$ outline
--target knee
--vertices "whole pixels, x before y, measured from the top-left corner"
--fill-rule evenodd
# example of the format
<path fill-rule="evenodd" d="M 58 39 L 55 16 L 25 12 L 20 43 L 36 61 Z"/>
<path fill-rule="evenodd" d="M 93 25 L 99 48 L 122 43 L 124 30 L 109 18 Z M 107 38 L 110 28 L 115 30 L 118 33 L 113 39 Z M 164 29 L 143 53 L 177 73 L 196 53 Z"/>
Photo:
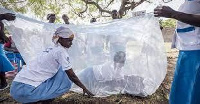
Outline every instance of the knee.
<path fill-rule="evenodd" d="M 16 100 L 19 98 L 24 96 L 23 91 L 22 93 L 23 89 L 22 88 L 24 87 L 20 87 L 17 83 L 13 82 L 10 88 L 10 95 Z"/>
<path fill-rule="evenodd" d="M 17 93 L 19 92 L 14 88 L 16 87 L 12 84 L 10 88 L 10 94 L 16 101 L 18 97 L 18 95 Z"/>

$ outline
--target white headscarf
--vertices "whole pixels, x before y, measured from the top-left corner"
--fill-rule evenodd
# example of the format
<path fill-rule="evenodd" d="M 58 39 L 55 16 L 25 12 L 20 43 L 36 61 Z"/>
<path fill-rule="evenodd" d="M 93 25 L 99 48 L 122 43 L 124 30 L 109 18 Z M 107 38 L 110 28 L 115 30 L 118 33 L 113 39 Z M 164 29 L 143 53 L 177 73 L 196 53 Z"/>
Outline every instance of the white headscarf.
<path fill-rule="evenodd" d="M 62 27 L 57 28 L 52 38 L 52 40 L 56 45 L 58 42 L 58 40 L 60 37 L 65 38 L 70 38 L 74 37 L 74 34 L 73 33 L 69 28 L 61 26 Z"/>

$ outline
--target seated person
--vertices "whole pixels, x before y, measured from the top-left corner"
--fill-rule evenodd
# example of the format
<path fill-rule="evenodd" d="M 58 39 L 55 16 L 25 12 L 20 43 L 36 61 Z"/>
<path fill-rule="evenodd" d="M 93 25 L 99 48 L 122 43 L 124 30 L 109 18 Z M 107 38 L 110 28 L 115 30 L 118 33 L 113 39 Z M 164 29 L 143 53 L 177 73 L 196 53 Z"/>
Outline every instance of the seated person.
<path fill-rule="evenodd" d="M 145 79 L 141 77 L 136 75 L 132 75 L 133 74 L 129 73 L 130 75 L 125 75 L 124 73 L 127 69 L 124 67 L 126 59 L 126 55 L 125 52 L 121 51 L 119 51 L 115 53 L 113 60 L 115 62 L 109 62 L 102 65 L 96 65 L 92 67 L 87 68 L 78 73 L 78 76 L 83 84 L 94 94 L 100 96 L 105 96 L 113 94 L 117 94 L 121 92 L 121 93 L 134 95 L 139 96 L 145 96 L 144 87 L 145 87 L 143 82 L 144 80 Z M 77 86 L 73 86 L 73 91 L 81 92 L 79 91 L 81 90 L 77 88 Z"/>
<path fill-rule="evenodd" d="M 9 85 L 6 80 L 5 73 L 9 71 L 13 71 L 14 69 L 14 68 L 10 62 L 6 57 L 5 53 L 3 49 L 3 44 L 8 40 L 4 32 L 4 25 L 2 21 L 3 20 L 11 21 L 15 20 L 15 15 L 10 13 L 6 13 L 4 14 L 0 14 L 0 91 L 1 91 L 9 87 Z"/>
<path fill-rule="evenodd" d="M 99 95 L 104 95 L 101 90 L 112 91 L 110 90 L 114 90 L 118 91 L 123 89 L 118 89 L 118 87 L 120 83 L 124 79 L 124 75 L 121 72 L 125 63 L 126 58 L 126 54 L 122 51 L 119 51 L 118 53 L 117 51 L 113 59 L 114 62 L 109 62 L 102 65 L 96 65 L 92 67 L 87 68 L 81 71 L 78 75 L 81 81 L 88 89 L 89 90 L 93 93 Z M 76 91 L 76 86 L 74 86 L 74 87 Z"/>
<path fill-rule="evenodd" d="M 4 45 L 4 50 L 9 51 L 16 53 L 19 53 L 18 49 L 16 48 L 15 44 L 12 39 L 10 35 L 8 38 L 9 38 L 8 43 L 7 41 Z"/>
<path fill-rule="evenodd" d="M 4 45 L 4 50 L 6 51 L 15 53 L 16 59 L 17 57 L 20 61 L 21 59 L 22 65 L 25 65 L 26 64 L 18 50 L 15 45 L 14 41 L 13 41 L 11 36 L 7 37 L 10 38 L 8 40 Z M 9 61 L 14 61 L 12 60 L 11 60 Z M 19 65 L 19 67 L 20 67 L 20 66 Z"/>
<path fill-rule="evenodd" d="M 68 52 L 68 49 L 71 47 L 74 36 L 72 32 L 69 28 L 63 27 L 59 27 L 54 34 L 53 38 L 52 39 L 55 44 L 55 46 L 51 48 L 49 48 L 44 51 L 34 60 L 33 60 L 24 67 L 23 68 L 17 75 L 12 83 L 10 90 L 10 93 L 13 98 L 17 101 L 23 103 L 29 103 L 47 100 L 55 98 L 67 92 L 68 92 L 71 87 L 72 82 L 74 82 L 77 86 L 81 87 L 84 94 L 86 93 L 90 96 L 94 96 L 93 95 L 81 82 L 78 78 L 73 71 L 70 60 Z"/>

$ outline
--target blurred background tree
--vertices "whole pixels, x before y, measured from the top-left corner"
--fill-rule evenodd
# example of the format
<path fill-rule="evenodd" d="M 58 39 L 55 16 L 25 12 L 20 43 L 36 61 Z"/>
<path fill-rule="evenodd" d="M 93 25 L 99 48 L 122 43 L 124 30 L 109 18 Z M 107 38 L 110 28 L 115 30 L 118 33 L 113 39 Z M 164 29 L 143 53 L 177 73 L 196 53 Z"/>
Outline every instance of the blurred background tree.
<path fill-rule="evenodd" d="M 176 26 L 176 20 L 174 19 L 169 19 L 165 20 L 161 20 L 161 26 L 164 28 L 168 27 L 172 27 L 175 28 Z"/>
<path fill-rule="evenodd" d="M 120 18 L 121 18 L 127 14 L 128 12 L 132 10 L 139 5 L 145 2 L 151 3 L 153 1 L 149 0 L 0 0 L 0 4 L 4 7 L 8 9 L 11 9 L 17 12 L 24 13 L 30 12 L 42 19 L 46 18 L 46 15 L 51 12 L 52 13 L 59 14 L 62 12 L 61 11 L 66 13 L 70 16 L 68 17 L 74 18 L 78 17 L 85 18 L 89 16 L 90 17 L 110 17 L 111 11 L 112 11 L 111 7 L 115 4 L 118 3 L 120 7 L 119 8 L 118 10 Z M 163 0 L 165 1 L 167 0 Z"/>

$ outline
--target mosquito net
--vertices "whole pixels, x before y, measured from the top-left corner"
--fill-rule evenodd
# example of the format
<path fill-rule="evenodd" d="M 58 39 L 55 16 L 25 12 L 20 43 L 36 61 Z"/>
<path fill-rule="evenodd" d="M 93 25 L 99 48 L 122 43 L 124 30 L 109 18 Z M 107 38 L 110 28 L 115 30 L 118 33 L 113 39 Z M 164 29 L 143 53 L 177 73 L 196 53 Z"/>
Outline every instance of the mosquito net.
<path fill-rule="evenodd" d="M 54 24 L 47 23 L 35 20 L 18 13 L 15 13 L 17 17 L 15 21 L 11 22 L 5 22 L 6 28 L 12 36 L 13 41 L 15 42 L 16 46 L 27 64 L 32 64 L 29 62 L 39 56 L 37 55 L 47 48 L 53 46 L 53 43 L 51 39 L 56 28 L 60 26 L 65 26 L 69 28 L 74 32 L 75 36 L 72 47 L 69 49 L 69 53 L 73 67 L 73 69 L 84 85 L 93 93 L 97 96 L 107 96 L 113 94 L 123 93 L 127 93 L 139 96 L 145 96 L 150 95 L 155 92 L 165 77 L 166 71 L 167 62 L 163 39 L 162 34 L 159 28 L 158 18 L 156 18 L 152 15 L 149 15 L 134 17 L 128 19 L 124 19 L 114 20 L 110 22 L 104 23 L 99 23 L 87 25 L 76 25 Z M 83 92 L 80 88 L 75 85 L 74 84 L 71 90 L 77 92 Z M 5 10 L 1 7 L 1 11 L 8 12 L 12 11 Z"/>

